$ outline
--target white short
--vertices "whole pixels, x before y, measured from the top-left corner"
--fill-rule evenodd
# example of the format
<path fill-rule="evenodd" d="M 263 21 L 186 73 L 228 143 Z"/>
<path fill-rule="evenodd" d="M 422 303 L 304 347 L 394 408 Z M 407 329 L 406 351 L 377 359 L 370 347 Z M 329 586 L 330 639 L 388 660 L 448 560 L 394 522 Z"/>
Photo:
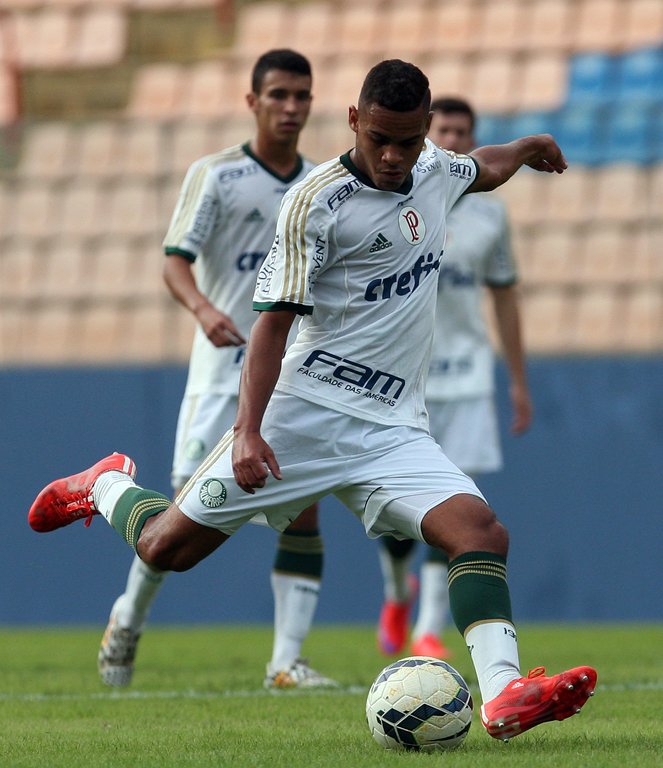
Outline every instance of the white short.
<path fill-rule="evenodd" d="M 499 471 L 502 467 L 502 457 L 496 408 L 493 396 L 485 396 L 475 398 L 444 401 L 427 401 L 430 433 L 442 447 L 446 455 L 463 471 L 472 476 L 484 473 Z"/>
<path fill-rule="evenodd" d="M 174 490 L 181 488 L 195 473 L 203 460 L 217 443 L 221 437 L 234 423 L 237 407 L 237 395 L 204 394 L 202 395 L 185 395 L 181 404 L 177 425 L 173 463 L 171 475 L 171 483 Z"/>
<path fill-rule="evenodd" d="M 240 490 L 234 479 L 231 459 L 232 431 L 227 432 L 175 501 L 183 513 L 196 522 L 230 534 L 259 513 L 264 513 L 269 525 L 282 532 L 306 506 L 332 493 L 361 520 L 370 538 L 386 534 L 423 541 L 420 522 L 428 510 L 456 494 L 465 493 L 484 498 L 473 481 L 452 463 L 426 431 L 412 427 L 388 426 L 362 420 L 286 394 L 275 392 L 265 413 L 262 434 L 274 451 L 282 473 L 282 481 L 269 477 L 265 486 L 252 495 Z"/>

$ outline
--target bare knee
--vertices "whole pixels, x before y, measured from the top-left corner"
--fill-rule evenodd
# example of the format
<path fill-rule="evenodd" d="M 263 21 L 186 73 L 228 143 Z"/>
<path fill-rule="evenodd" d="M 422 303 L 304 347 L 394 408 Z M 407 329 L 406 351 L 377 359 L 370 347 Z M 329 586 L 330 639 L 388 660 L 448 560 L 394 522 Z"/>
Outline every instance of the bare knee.
<path fill-rule="evenodd" d="M 422 522 L 422 532 L 426 541 L 433 546 L 443 549 L 451 560 L 466 552 L 477 551 L 489 552 L 507 557 L 509 543 L 509 536 L 506 527 L 500 523 L 492 509 L 478 497 L 467 494 L 459 494 L 428 511 Z"/>
<path fill-rule="evenodd" d="M 313 504 L 303 510 L 300 514 L 288 527 L 285 532 L 293 532 L 291 531 L 303 532 L 318 531 L 319 527 L 318 516 L 318 504 Z"/>
<path fill-rule="evenodd" d="M 217 530 L 200 525 L 183 516 L 176 507 L 167 511 L 176 510 L 169 518 L 160 515 L 146 521 L 137 544 L 137 553 L 144 562 L 158 570 L 181 572 L 189 570 L 206 557 L 226 540 L 229 536 Z"/>

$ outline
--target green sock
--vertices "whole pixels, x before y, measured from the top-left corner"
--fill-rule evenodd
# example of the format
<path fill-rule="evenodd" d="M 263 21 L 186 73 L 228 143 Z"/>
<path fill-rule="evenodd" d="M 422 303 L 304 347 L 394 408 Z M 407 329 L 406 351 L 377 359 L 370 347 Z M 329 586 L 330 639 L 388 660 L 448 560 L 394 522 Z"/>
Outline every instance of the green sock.
<path fill-rule="evenodd" d="M 281 573 L 294 574 L 312 578 L 321 579 L 323 567 L 323 541 L 318 531 L 282 533 L 279 537 L 273 570 Z"/>
<path fill-rule="evenodd" d="M 112 526 L 125 540 L 129 545 L 135 549 L 143 527 L 147 519 L 163 511 L 169 507 L 171 502 L 167 497 L 157 492 L 135 487 L 126 490 L 120 497 L 113 510 L 110 520 Z"/>
<path fill-rule="evenodd" d="M 463 636 L 467 628 L 476 623 L 491 620 L 502 620 L 512 623 L 512 614 L 510 596 L 506 576 L 506 558 L 495 554 L 486 552 L 468 552 L 454 559 L 449 565 L 448 578 L 450 607 L 454 622 Z"/>

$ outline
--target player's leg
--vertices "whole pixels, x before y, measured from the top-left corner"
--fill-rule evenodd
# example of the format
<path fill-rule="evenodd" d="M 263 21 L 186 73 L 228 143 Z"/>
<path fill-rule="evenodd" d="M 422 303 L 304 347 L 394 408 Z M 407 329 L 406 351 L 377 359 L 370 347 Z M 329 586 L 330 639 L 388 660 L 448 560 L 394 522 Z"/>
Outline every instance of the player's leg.
<path fill-rule="evenodd" d="M 109 620 L 101 641 L 97 659 L 98 671 L 103 682 L 110 686 L 119 687 L 129 685 L 133 675 L 135 658 L 139 641 L 145 626 L 151 606 L 164 583 L 167 572 L 152 567 L 145 563 L 136 554 L 130 568 L 124 592 L 115 601 L 111 610 Z M 220 435 L 230 427 L 236 408 L 236 398 L 215 395 L 201 396 L 185 396 L 182 401 L 178 417 L 171 480 L 175 497 L 198 468 L 201 462 Z"/>
<path fill-rule="evenodd" d="M 318 602 L 323 566 L 323 542 L 319 532 L 318 509 L 316 504 L 305 509 L 293 523 L 280 535 L 271 576 L 271 582 L 274 599 L 274 634 L 272 656 L 268 664 L 264 684 L 266 688 L 319 687 L 336 687 L 336 683 L 310 667 L 301 654 L 302 645 L 310 630 Z"/>
<path fill-rule="evenodd" d="M 381 652 L 387 655 L 399 654 L 405 646 L 408 636 L 410 611 L 417 592 L 416 578 L 411 574 L 411 566 L 415 551 L 416 543 L 412 540 L 398 540 L 390 536 L 384 536 L 379 541 L 379 560 L 383 581 L 384 600 L 380 613 L 377 637 L 378 646 Z"/>
<path fill-rule="evenodd" d="M 419 603 L 417 620 L 413 629 L 411 649 L 414 655 L 431 656 L 444 659 L 449 657 L 450 653 L 442 641 L 442 636 L 447 623 L 447 618 L 449 611 L 448 584 L 448 559 L 445 553 L 435 547 L 427 547 L 426 557 L 421 567 L 420 576 Z"/>
<path fill-rule="evenodd" d="M 420 523 L 424 540 L 449 554 L 449 596 L 452 615 L 468 646 L 476 673 L 483 703 L 481 710 L 482 722 L 491 736 L 505 740 L 549 720 L 562 720 L 578 712 L 594 691 L 597 675 L 591 667 L 581 666 L 553 676 L 546 676 L 543 667 L 535 668 L 527 678 L 521 675 L 516 635 L 506 574 L 506 560 L 508 548 L 508 533 L 482 499 L 466 494 L 458 494 L 429 510 Z"/>

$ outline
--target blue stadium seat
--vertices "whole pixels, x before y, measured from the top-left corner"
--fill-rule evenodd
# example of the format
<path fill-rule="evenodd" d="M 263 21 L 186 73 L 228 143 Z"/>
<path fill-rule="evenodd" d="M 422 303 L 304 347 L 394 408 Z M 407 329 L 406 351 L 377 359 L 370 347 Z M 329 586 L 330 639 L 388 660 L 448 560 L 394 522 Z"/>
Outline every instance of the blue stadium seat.
<path fill-rule="evenodd" d="M 523 136 L 545 133 L 549 133 L 556 137 L 558 132 L 558 112 L 547 110 L 549 111 L 532 111 L 517 113 L 511 117 L 509 127 L 509 140 Z"/>
<path fill-rule="evenodd" d="M 572 58 L 570 65 L 567 101 L 573 102 L 590 100 L 600 102 L 606 101 L 614 97 L 617 84 L 616 76 L 617 72 L 616 58 L 606 53 L 593 52 L 578 55 Z"/>
<path fill-rule="evenodd" d="M 596 165 L 604 163 L 605 121 L 609 113 L 606 105 L 589 102 L 581 102 L 567 105 L 558 110 L 555 118 L 556 124 L 556 138 L 568 160 L 572 162 L 590 165 Z"/>
<path fill-rule="evenodd" d="M 647 99 L 660 101 L 663 97 L 663 47 L 641 49 L 624 54 L 616 59 L 617 77 L 617 97 L 628 100 L 635 98 Z"/>
<path fill-rule="evenodd" d="M 510 134 L 509 125 L 509 118 L 505 115 L 483 113 L 477 116 L 477 121 L 475 135 L 477 146 L 483 146 L 491 144 L 499 144 L 509 142 L 514 137 Z"/>
<path fill-rule="evenodd" d="M 645 101 L 641 99 L 633 99 L 629 101 L 620 100 L 613 103 L 613 108 L 608 111 L 605 144 L 605 163 L 628 162 L 647 164 L 654 162 L 656 158 L 655 145 L 656 141 L 654 117 L 658 107 L 650 101 Z"/>

